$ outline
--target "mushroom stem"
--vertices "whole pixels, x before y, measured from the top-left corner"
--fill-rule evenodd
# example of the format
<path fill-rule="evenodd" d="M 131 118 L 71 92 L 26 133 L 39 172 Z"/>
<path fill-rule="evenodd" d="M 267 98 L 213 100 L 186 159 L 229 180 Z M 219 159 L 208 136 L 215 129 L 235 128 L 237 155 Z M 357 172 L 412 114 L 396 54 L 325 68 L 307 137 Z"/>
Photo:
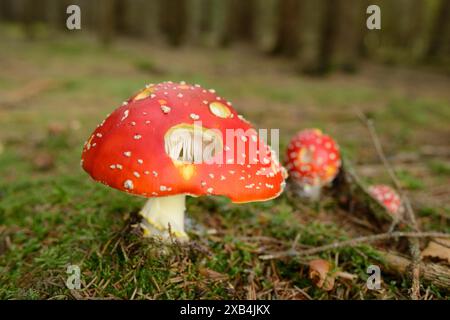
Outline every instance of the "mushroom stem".
<path fill-rule="evenodd" d="M 171 236 L 179 241 L 187 241 L 188 237 L 184 230 L 185 197 L 187 197 L 184 194 L 172 196 L 150 198 L 141 210 L 140 214 L 143 218 L 141 225 L 144 232 L 144 237 L 158 237 L 164 240 L 170 240 Z"/>
<path fill-rule="evenodd" d="M 306 185 L 302 185 L 297 188 L 297 193 L 300 198 L 303 198 L 314 202 L 319 200 L 320 198 L 322 186 L 318 185 L 310 185 L 304 184 Z"/>

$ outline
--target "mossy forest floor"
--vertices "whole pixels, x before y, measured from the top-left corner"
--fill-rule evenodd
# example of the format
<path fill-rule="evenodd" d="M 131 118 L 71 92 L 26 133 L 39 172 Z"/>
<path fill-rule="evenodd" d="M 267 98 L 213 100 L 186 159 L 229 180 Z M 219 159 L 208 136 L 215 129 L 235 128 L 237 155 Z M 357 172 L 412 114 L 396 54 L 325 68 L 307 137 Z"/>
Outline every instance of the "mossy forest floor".
<path fill-rule="evenodd" d="M 107 49 L 95 41 L 70 33 L 28 42 L 16 27 L 0 26 L 0 299 L 70 299 L 74 298 L 143 299 L 408 299 L 409 278 L 382 274 L 383 283 L 380 290 L 366 289 L 367 265 L 382 262 L 370 244 L 324 252 L 319 256 L 335 263 L 338 269 L 357 275 L 357 280 L 339 280 L 329 293 L 316 288 L 308 278 L 308 270 L 298 258 L 264 261 L 258 258 L 263 253 L 290 248 L 295 240 L 298 248 L 320 245 L 373 232 L 359 225 L 328 196 L 318 205 L 292 205 L 285 194 L 272 201 L 250 204 L 236 205 L 221 197 L 188 198 L 187 208 L 192 227 L 187 229 L 193 241 L 187 246 L 163 246 L 128 232 L 130 220 L 143 204 L 144 199 L 128 195 L 93 182 L 79 167 L 82 144 L 98 123 L 125 99 L 148 83 L 167 80 L 191 82 L 214 88 L 258 128 L 280 128 L 281 151 L 295 131 L 308 127 L 319 127 L 336 138 L 346 156 L 353 160 L 359 173 L 368 182 L 389 182 L 389 178 L 379 161 L 367 131 L 356 115 L 356 108 L 373 117 L 384 147 L 413 203 L 422 230 L 450 232 L 450 144 L 450 78 L 435 72 L 380 65 L 363 65 L 358 73 L 351 75 L 335 73 L 324 78 L 302 77 L 294 73 L 292 62 L 255 53 L 244 47 L 226 50 L 189 48 L 172 49 L 128 40 L 119 40 Z M 79 265 L 81 273 L 81 290 L 70 290 L 65 286 L 67 265 Z M 424 283 L 421 289 L 422 297 L 438 299 L 446 298 L 446 293 Z M 390 243 L 378 242 L 374 247 L 387 247 Z"/>

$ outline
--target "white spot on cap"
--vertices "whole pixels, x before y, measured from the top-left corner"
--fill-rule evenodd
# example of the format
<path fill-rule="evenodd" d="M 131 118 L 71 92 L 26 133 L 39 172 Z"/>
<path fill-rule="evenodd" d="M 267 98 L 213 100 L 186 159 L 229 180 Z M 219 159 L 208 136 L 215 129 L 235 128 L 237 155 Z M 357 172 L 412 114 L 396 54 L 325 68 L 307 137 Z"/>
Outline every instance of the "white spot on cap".
<path fill-rule="evenodd" d="M 167 189 L 167 187 L 163 185 L 160 186 L 160 191 L 166 191 Z"/>
<path fill-rule="evenodd" d="M 124 184 L 124 188 L 132 190 L 134 188 L 133 181 L 131 180 L 125 180 Z"/>
<path fill-rule="evenodd" d="M 138 159 L 137 161 L 139 164 L 143 164 L 143 160 L 142 159 Z"/>
<path fill-rule="evenodd" d="M 102 137 L 102 134 L 101 133 L 97 133 L 96 136 L 100 138 Z"/>
<path fill-rule="evenodd" d="M 133 126 L 137 125 L 136 124 L 135 120 L 134 122 L 133 120 L 130 124 Z"/>
<path fill-rule="evenodd" d="M 136 134 L 135 136 L 134 134 L 134 139 L 137 140 L 141 139 L 142 136 L 138 134 Z"/>
<path fill-rule="evenodd" d="M 125 155 L 123 156 L 130 157 L 131 156 L 131 152 L 129 151 L 127 151 L 123 153 Z"/>
<path fill-rule="evenodd" d="M 114 165 L 110 165 L 111 170 L 112 169 L 115 169 L 116 167 L 116 165 L 112 164 Z"/>
<path fill-rule="evenodd" d="M 209 193 L 212 193 L 213 192 L 213 188 L 211 187 L 207 189 L 208 194 Z"/>
<path fill-rule="evenodd" d="M 123 168 L 124 167 L 120 164 L 116 164 L 117 169 L 122 170 Z"/>
<path fill-rule="evenodd" d="M 125 120 L 129 115 L 129 110 L 125 110 L 121 119 L 121 121 Z"/>
<path fill-rule="evenodd" d="M 167 106 L 163 105 L 162 104 L 161 109 L 163 112 L 164 113 L 166 114 L 170 112 L 171 110 L 171 108 Z"/>
<path fill-rule="evenodd" d="M 213 179 L 214 178 L 214 174 L 210 173 L 209 176 L 209 177 Z"/>
<path fill-rule="evenodd" d="M 177 97 L 179 98 L 183 98 L 183 94 L 182 93 L 178 93 Z"/>
<path fill-rule="evenodd" d="M 136 176 L 138 179 L 140 176 L 140 174 L 138 172 L 134 171 L 133 173 L 135 177 Z"/>
<path fill-rule="evenodd" d="M 190 114 L 190 118 L 194 120 L 197 120 L 201 117 L 199 115 L 192 113 Z"/>
<path fill-rule="evenodd" d="M 158 173 L 156 171 L 152 171 L 152 173 L 156 178 L 158 175 Z"/>

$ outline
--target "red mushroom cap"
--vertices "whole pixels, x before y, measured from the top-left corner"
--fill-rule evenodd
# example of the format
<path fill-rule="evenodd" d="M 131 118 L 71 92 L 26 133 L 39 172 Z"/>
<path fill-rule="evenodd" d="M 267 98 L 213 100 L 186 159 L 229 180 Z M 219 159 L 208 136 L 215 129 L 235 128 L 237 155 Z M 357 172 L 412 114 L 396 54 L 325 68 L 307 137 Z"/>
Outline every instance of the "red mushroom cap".
<path fill-rule="evenodd" d="M 341 164 L 339 148 L 335 141 L 329 136 L 324 134 L 318 129 L 306 129 L 299 132 L 293 137 L 288 146 L 287 153 L 287 168 L 292 177 L 301 184 L 322 186 L 327 184 L 333 180 L 337 174 Z"/>
<path fill-rule="evenodd" d="M 267 200 L 276 197 L 282 192 L 286 175 L 284 168 L 278 163 L 275 153 L 259 138 L 256 131 L 243 117 L 238 115 L 229 102 L 215 94 L 214 90 L 206 90 L 198 85 L 191 85 L 184 83 L 165 82 L 155 85 L 149 85 L 118 108 L 101 123 L 86 142 L 82 155 L 82 167 L 95 180 L 117 189 L 146 197 L 154 197 L 184 194 L 199 196 L 208 194 L 228 196 L 233 202 L 246 202 Z"/>
<path fill-rule="evenodd" d="M 403 208 L 402 202 L 400 197 L 395 190 L 390 187 L 386 185 L 373 185 L 368 188 L 369 193 L 381 204 L 386 208 L 388 212 L 395 216 L 401 215 Z"/>

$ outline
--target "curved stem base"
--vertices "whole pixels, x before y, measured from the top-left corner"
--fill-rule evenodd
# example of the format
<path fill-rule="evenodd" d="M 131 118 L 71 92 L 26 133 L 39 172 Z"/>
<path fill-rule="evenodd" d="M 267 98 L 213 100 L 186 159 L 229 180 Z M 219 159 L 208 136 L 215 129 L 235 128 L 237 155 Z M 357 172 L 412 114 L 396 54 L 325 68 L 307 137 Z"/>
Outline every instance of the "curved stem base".
<path fill-rule="evenodd" d="M 184 230 L 185 197 L 185 195 L 177 195 L 175 196 L 162 197 L 154 198 L 150 198 L 139 213 L 143 219 L 140 225 L 144 233 L 144 237 L 154 237 L 159 238 L 165 241 L 168 241 L 172 238 L 182 242 L 188 241 L 189 240 L 188 236 Z"/>

